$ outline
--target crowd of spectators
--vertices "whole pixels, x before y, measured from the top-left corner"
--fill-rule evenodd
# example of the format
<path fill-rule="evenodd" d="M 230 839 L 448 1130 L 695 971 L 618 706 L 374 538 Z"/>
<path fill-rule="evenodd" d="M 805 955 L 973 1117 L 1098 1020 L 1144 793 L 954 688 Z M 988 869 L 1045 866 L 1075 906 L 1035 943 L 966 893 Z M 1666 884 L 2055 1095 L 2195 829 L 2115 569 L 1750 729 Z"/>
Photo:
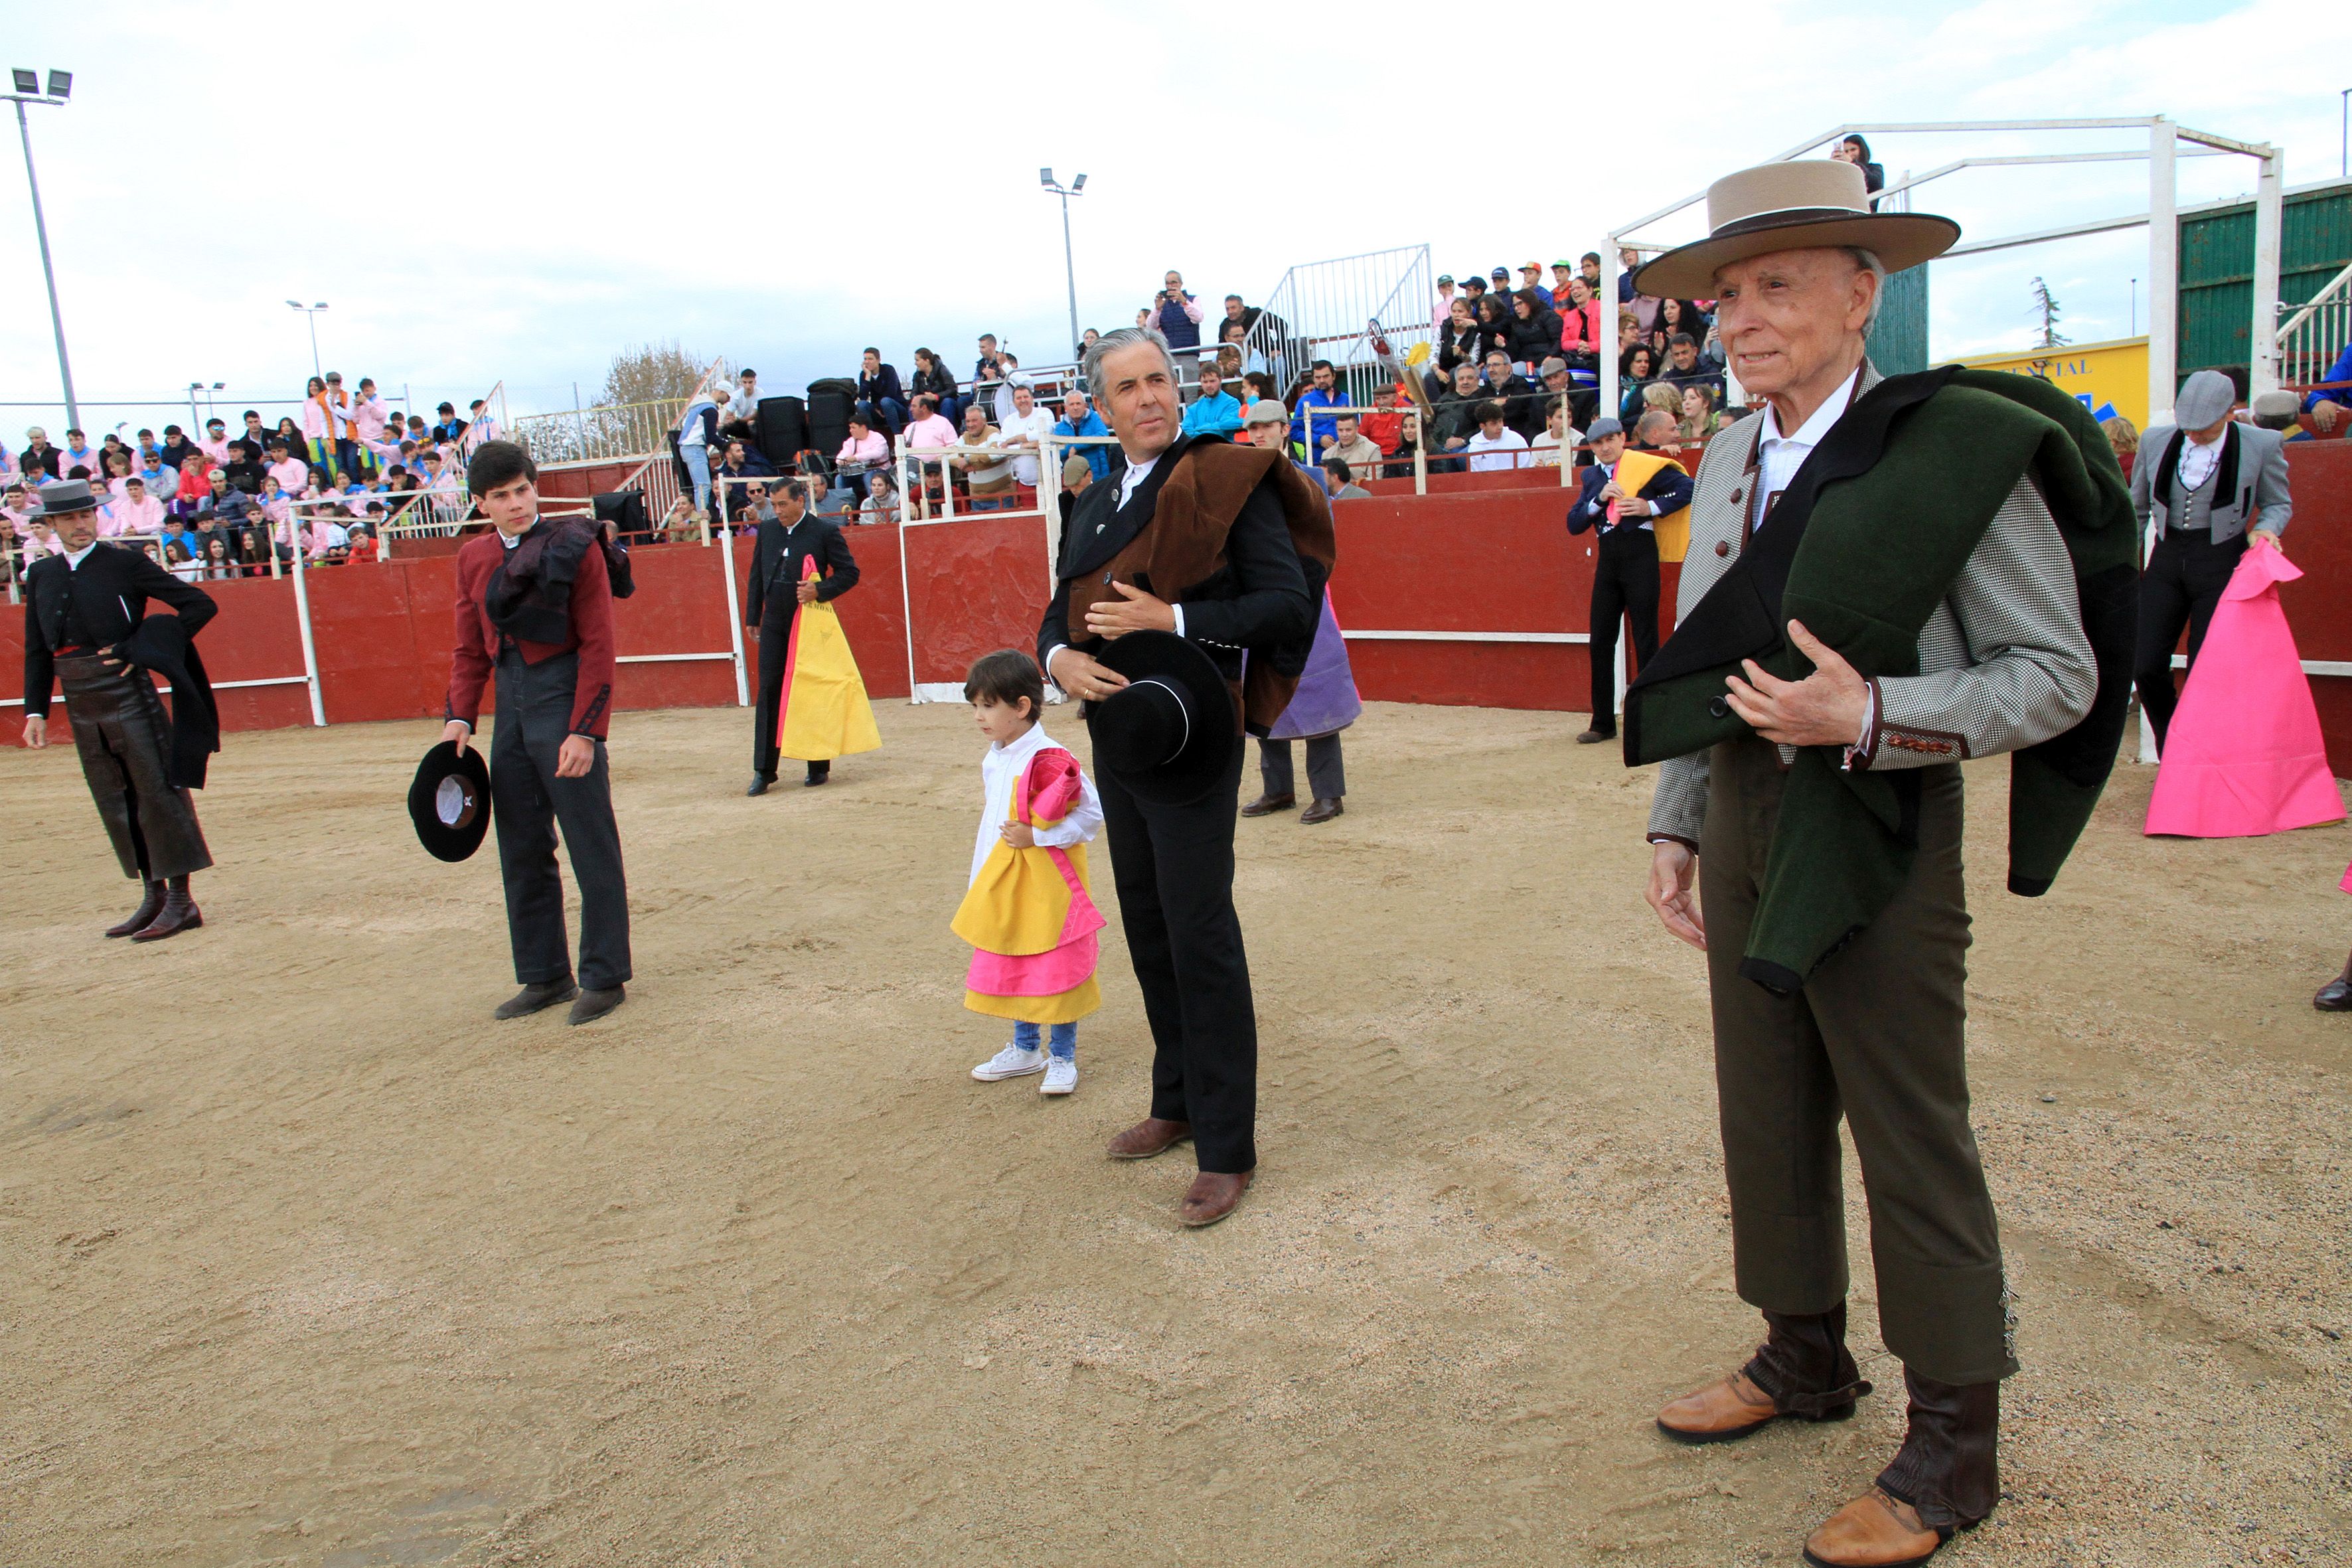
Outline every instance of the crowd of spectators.
<path fill-rule="evenodd" d="M 0 576 L 16 578 L 33 559 L 58 551 L 55 533 L 40 518 L 42 489 L 61 480 L 84 479 L 103 495 L 97 523 L 101 541 L 145 551 L 168 569 L 191 580 L 267 574 L 301 556 L 307 565 L 376 559 L 382 528 L 391 521 L 459 516 L 465 507 L 463 464 L 473 447 L 499 432 L 482 399 L 462 418 L 449 402 L 439 404 L 435 423 L 390 408 L 371 377 L 347 391 L 340 372 L 310 378 L 300 417 L 284 416 L 270 427 L 255 409 L 243 412 L 238 431 L 214 416 L 194 437 L 178 423 L 138 430 L 131 441 L 110 432 L 93 446 L 80 428 L 66 430 L 63 446 L 52 444 L 44 427 L 30 427 L 23 449 L 0 451 Z"/>

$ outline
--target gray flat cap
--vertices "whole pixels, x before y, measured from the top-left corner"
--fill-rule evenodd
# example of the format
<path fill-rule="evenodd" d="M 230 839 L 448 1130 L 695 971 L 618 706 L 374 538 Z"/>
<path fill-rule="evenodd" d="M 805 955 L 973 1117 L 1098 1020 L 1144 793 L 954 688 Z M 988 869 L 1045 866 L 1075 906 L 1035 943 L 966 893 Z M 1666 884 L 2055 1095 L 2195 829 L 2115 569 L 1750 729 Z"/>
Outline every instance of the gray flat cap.
<path fill-rule="evenodd" d="M 2221 371 L 2208 369 L 2197 372 L 2188 378 L 2175 397 L 2175 424 L 2184 431 L 2207 428 L 2227 417 L 2236 401 L 2236 390 L 2231 379 Z"/>

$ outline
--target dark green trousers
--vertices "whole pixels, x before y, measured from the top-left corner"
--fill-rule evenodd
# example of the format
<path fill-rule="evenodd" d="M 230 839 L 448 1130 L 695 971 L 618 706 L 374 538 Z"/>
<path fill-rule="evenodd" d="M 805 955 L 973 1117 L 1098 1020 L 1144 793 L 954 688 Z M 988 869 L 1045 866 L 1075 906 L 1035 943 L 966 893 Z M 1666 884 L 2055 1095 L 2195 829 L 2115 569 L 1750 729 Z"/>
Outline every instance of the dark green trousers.
<path fill-rule="evenodd" d="M 1957 764 L 1924 769 L 1919 851 L 1911 877 L 1880 917 L 1822 965 L 1800 993 L 1779 998 L 1737 973 L 1758 900 L 1784 778 L 1773 746 L 1753 740 L 1715 747 L 1698 875 L 1708 950 L 1721 1129 L 1733 1216 L 1737 1289 L 1745 1301 L 1780 1313 L 1823 1313 L 1846 1298 L 1848 1268 L 1838 1124 L 1849 1124 L 1864 1176 L 1884 1342 L 1907 1366 L 1946 1384 L 1997 1381 L 2014 1371 L 1998 1227 L 1971 1129 L 1965 1068 L 1965 954 L 1970 940 L 1962 870 L 1962 780 Z"/>

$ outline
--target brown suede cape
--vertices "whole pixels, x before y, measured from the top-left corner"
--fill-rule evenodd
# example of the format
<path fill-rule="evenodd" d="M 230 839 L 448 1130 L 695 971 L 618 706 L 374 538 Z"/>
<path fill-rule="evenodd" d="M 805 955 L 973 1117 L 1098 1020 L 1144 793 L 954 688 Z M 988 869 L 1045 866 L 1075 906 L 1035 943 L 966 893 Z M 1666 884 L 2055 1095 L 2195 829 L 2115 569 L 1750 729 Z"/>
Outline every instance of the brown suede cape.
<path fill-rule="evenodd" d="M 1229 573 L 1225 552 L 1226 537 L 1249 495 L 1272 474 L 1292 540 L 1306 573 L 1309 595 L 1318 608 L 1336 558 L 1336 539 L 1328 499 L 1286 455 L 1213 439 L 1197 439 L 1183 448 L 1159 490 L 1151 520 L 1100 568 L 1064 579 L 1068 623 L 1074 629 L 1085 627 L 1087 609 L 1104 596 L 1102 577 L 1135 585 L 1173 605 L 1190 597 L 1214 597 L 1219 574 Z M 1249 651 L 1242 681 L 1231 682 L 1244 731 L 1263 737 L 1288 706 L 1312 646 L 1312 635 L 1295 645 Z"/>

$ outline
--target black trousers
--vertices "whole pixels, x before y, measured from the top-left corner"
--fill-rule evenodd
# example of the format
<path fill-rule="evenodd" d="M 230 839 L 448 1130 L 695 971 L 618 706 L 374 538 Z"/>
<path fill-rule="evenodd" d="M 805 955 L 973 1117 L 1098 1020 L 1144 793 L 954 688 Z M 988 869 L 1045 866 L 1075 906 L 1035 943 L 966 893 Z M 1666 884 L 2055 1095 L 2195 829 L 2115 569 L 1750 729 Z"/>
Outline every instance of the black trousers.
<path fill-rule="evenodd" d="M 1191 1124 L 1200 1170 L 1234 1174 L 1254 1169 L 1257 1043 L 1255 1013 L 1242 933 L 1233 900 L 1235 831 L 1244 749 L 1236 746 L 1229 769 L 1203 798 L 1184 806 L 1167 806 L 1138 798 L 1108 771 L 1097 777 L 1122 924 L 1155 1045 L 1150 1116 Z"/>
<path fill-rule="evenodd" d="M 1608 735 L 1616 731 L 1614 668 L 1621 617 L 1630 617 L 1632 647 L 1636 668 L 1653 659 L 1658 647 L 1658 616 L 1661 577 L 1655 533 L 1650 530 L 1631 526 L 1602 529 L 1599 533 L 1591 613 L 1591 729 Z"/>
<path fill-rule="evenodd" d="M 1305 742 L 1307 776 L 1312 799 L 1318 800 L 1343 798 L 1346 793 L 1343 753 L 1340 734 L 1337 732 L 1309 738 Z M 1264 794 L 1271 799 L 1296 794 L 1290 740 L 1260 740 L 1260 765 Z"/>
<path fill-rule="evenodd" d="M 758 641 L 759 683 L 754 712 L 753 769 L 760 776 L 773 779 L 778 770 L 780 752 L 777 742 L 783 685 L 797 602 L 790 590 L 784 591 L 781 605 L 772 594 L 764 610 Z"/>
<path fill-rule="evenodd" d="M 524 984 L 555 983 L 572 975 L 555 852 L 559 824 L 582 900 L 579 983 L 588 989 L 609 989 L 632 978 L 627 900 L 620 843 L 611 801 L 605 743 L 596 742 L 592 770 L 581 778 L 556 778 L 559 750 L 569 733 L 577 669 L 577 654 L 565 654 L 531 666 L 509 649 L 496 662 L 497 706 L 489 763 L 493 811 L 517 981 Z"/>
<path fill-rule="evenodd" d="M 105 670 L 98 655 L 59 657 L 56 667 L 65 692 L 71 730 L 85 778 L 125 877 L 165 881 L 214 865 L 195 816 L 191 791 L 171 785 L 168 775 L 171 721 L 147 671 L 131 666 Z"/>
<path fill-rule="evenodd" d="M 2144 713 L 2152 726 L 2160 752 L 2179 700 L 2170 659 L 2185 626 L 2188 633 L 2188 658 L 2193 665 L 2221 594 L 2248 544 L 2242 534 L 2215 545 L 2207 531 L 2167 530 L 2158 542 L 2140 580 L 2137 636 L 2134 678 Z"/>

